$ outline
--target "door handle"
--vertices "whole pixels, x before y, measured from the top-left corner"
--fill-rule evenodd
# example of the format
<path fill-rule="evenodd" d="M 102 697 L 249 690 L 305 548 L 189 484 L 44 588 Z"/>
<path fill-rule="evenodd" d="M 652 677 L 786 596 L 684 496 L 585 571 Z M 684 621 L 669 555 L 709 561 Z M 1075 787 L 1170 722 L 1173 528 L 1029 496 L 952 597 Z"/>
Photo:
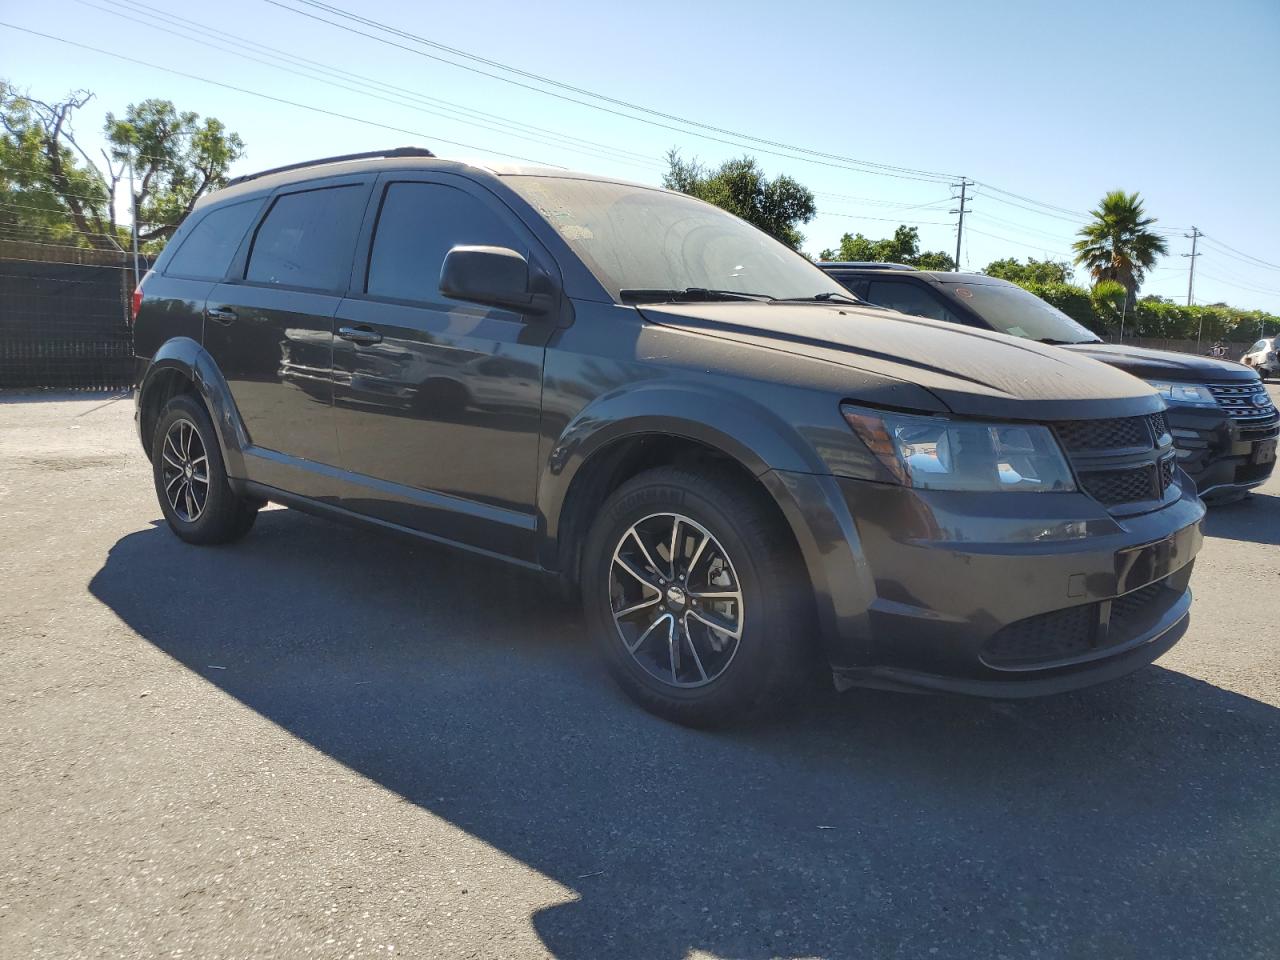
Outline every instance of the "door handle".
<path fill-rule="evenodd" d="M 382 336 L 371 328 L 364 326 L 359 327 L 339 327 L 338 336 L 342 339 L 361 345 L 369 345 L 381 342 Z"/>
<path fill-rule="evenodd" d="M 229 308 L 221 307 L 205 308 L 205 314 L 207 318 L 222 324 L 229 324 L 233 322 L 237 319 L 237 315 L 235 311 Z"/>

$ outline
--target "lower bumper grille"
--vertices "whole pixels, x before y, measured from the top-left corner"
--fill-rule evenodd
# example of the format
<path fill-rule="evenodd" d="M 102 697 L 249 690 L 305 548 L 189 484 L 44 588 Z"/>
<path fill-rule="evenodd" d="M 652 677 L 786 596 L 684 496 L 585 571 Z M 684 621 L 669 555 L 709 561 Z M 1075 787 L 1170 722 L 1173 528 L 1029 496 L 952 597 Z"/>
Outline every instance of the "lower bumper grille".
<path fill-rule="evenodd" d="M 1086 657 L 1098 651 L 1121 645 L 1137 636 L 1182 596 L 1185 578 L 1176 574 L 1109 601 L 1087 604 L 1046 613 L 1012 623 L 997 632 L 985 645 L 982 658 L 986 664 L 999 669 L 1024 669 Z M 1180 580 L 1178 586 L 1171 585 L 1170 580 Z"/>

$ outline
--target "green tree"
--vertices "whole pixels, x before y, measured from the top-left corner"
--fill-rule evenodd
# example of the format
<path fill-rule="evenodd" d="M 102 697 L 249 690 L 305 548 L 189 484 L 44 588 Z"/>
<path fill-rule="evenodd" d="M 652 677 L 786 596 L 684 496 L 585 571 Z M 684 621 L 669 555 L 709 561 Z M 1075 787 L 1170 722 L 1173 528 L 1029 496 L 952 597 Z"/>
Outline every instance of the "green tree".
<path fill-rule="evenodd" d="M 1077 264 L 1086 268 L 1095 282 L 1112 279 L 1124 287 L 1129 306 L 1133 306 L 1141 282 L 1158 257 L 1167 253 L 1167 245 L 1159 235 L 1150 229 L 1157 219 L 1147 216 L 1139 194 L 1115 190 L 1106 194 L 1097 208 L 1090 213 L 1094 219 L 1079 231 L 1079 239 L 1073 243 Z"/>
<path fill-rule="evenodd" d="M 4 238 L 75 244 L 78 238 L 94 237 L 95 242 L 89 245 L 115 249 L 108 211 L 110 197 L 88 161 L 73 146 L 74 138 L 66 134 L 72 114 L 88 100 L 89 94 L 78 93 L 57 104 L 40 103 L 18 93 L 8 82 L 0 81 L 0 216 Z"/>
<path fill-rule="evenodd" d="M 907 264 L 925 270 L 952 271 L 956 269 L 955 261 L 943 251 L 921 251 L 918 230 L 915 226 L 900 225 L 891 237 L 878 240 L 871 240 L 859 233 L 842 235 L 839 250 L 825 249 L 820 253 L 820 259 L 826 260 L 897 263 Z"/>
<path fill-rule="evenodd" d="M 1090 297 L 1095 314 L 1100 322 L 1110 329 L 1119 331 L 1123 319 L 1131 325 L 1134 320 L 1128 309 L 1128 291 L 1124 285 L 1118 281 L 1104 278 L 1096 283 L 1090 292 Z"/>
<path fill-rule="evenodd" d="M 100 164 L 86 151 L 75 131 L 76 114 L 93 98 L 91 93 L 79 90 L 60 101 L 45 102 L 19 92 L 11 85 L 0 81 L 0 196 L 7 205 L 0 210 L 25 214 L 11 224 L 21 232 L 57 235 L 73 242 L 102 249 L 125 249 L 129 233 L 116 220 L 117 198 L 128 189 L 129 163 L 134 165 L 134 202 L 138 211 L 139 242 L 154 248 L 167 239 L 204 193 L 224 185 L 229 166 L 244 153 L 243 141 L 215 118 L 201 118 L 195 112 L 179 111 L 170 101 L 153 99 L 130 105 L 122 117 L 107 114 L 104 129 L 107 145 Z"/>
<path fill-rule="evenodd" d="M 664 186 L 696 197 L 733 213 L 794 249 L 798 249 L 804 238 L 796 226 L 811 221 L 817 212 L 813 193 L 792 178 L 782 175 L 770 180 L 752 157 L 728 160 L 713 171 L 696 160 L 684 161 L 676 149 L 667 152 L 668 170 L 663 179 Z"/>
<path fill-rule="evenodd" d="M 1074 272 L 1066 261 L 1038 260 L 1029 257 L 1025 265 L 1016 258 L 1010 257 L 991 262 L 981 271 L 986 275 L 1007 280 L 1020 285 L 1035 284 L 1071 284 Z"/>

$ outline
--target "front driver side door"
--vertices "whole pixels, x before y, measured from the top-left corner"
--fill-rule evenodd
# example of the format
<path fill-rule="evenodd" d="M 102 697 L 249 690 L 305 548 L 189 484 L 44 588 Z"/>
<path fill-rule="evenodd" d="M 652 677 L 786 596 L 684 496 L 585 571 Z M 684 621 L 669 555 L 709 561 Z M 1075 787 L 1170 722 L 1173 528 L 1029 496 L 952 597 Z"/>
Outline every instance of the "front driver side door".
<path fill-rule="evenodd" d="M 334 347 L 335 415 L 339 446 L 352 484 L 344 504 L 350 509 L 462 543 L 532 560 L 544 349 L 555 322 L 549 318 L 527 318 L 509 310 L 450 300 L 438 291 L 444 255 L 455 245 L 474 244 L 508 247 L 545 265 L 551 262 L 527 230 L 498 198 L 465 178 L 443 174 L 386 174 L 378 184 L 368 236 L 367 269 L 337 310 Z"/>

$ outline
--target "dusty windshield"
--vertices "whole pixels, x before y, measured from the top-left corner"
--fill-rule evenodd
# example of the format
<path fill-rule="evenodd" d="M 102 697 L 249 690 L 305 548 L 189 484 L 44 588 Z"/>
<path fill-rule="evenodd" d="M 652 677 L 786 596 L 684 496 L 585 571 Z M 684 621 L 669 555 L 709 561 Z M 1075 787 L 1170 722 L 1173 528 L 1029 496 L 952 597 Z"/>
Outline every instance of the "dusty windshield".
<path fill-rule="evenodd" d="M 543 176 L 511 176 L 505 181 L 541 213 L 617 301 L 620 291 L 649 291 L 698 289 L 760 295 L 780 299 L 813 297 L 820 294 L 847 296 L 846 290 L 802 256 L 743 221 L 715 207 L 676 193 L 618 183 Z"/>
<path fill-rule="evenodd" d="M 944 281 L 942 287 L 946 294 L 962 302 L 980 315 L 993 329 L 1007 334 L 1044 342 L 1073 343 L 1100 342 L 1097 336 L 1063 312 L 1027 290 L 1012 284 Z"/>

